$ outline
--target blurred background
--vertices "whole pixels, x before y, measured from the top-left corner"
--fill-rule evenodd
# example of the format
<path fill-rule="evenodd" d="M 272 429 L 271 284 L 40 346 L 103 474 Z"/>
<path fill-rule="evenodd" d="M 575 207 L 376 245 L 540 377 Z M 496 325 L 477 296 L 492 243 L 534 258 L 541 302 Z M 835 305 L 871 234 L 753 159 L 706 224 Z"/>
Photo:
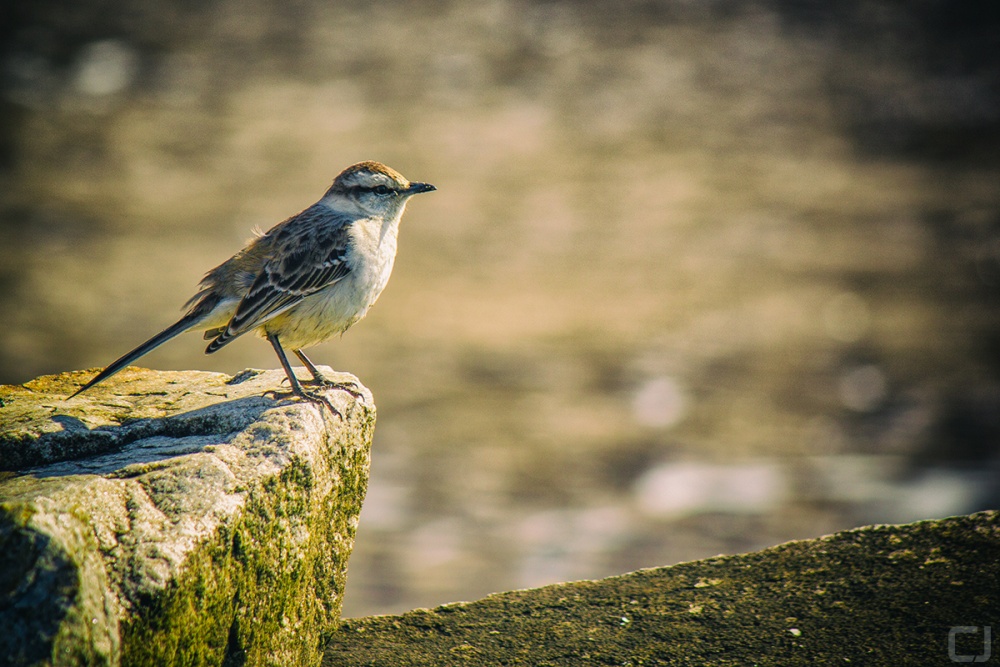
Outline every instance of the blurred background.
<path fill-rule="evenodd" d="M 723 553 L 735 553 L 875 522 L 906 522 L 1000 505 L 1000 3 L 772 0 L 699 0 L 408 2 L 36 0 L 0 3 L 0 383 L 20 383 L 40 374 L 102 366 L 172 322 L 206 270 L 228 258 L 258 226 L 265 229 L 315 201 L 344 166 L 375 158 L 440 189 L 410 203 L 392 282 L 369 317 L 342 338 L 312 351 L 315 361 L 357 374 L 375 393 L 378 410 L 370 488 L 350 569 L 345 616 L 389 613 L 558 581 L 599 577 Z M 199 336 L 175 340 L 142 361 L 151 368 L 221 370 L 278 366 L 269 345 L 248 337 L 207 358 Z"/>

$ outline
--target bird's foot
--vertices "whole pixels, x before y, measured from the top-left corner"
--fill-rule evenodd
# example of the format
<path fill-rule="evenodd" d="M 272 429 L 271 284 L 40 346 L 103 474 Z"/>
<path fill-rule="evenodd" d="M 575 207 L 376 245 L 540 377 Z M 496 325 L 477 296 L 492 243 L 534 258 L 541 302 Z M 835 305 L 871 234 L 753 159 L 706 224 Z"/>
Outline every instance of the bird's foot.
<path fill-rule="evenodd" d="M 365 395 L 359 391 L 360 388 L 358 384 L 352 381 L 342 382 L 338 382 L 331 380 L 318 373 L 313 379 L 305 382 L 308 385 L 327 388 L 332 388 L 344 391 L 356 399 L 363 400 Z"/>
<path fill-rule="evenodd" d="M 343 421 L 345 416 L 324 396 L 318 393 L 306 391 L 300 387 L 297 392 L 294 388 L 290 391 L 286 392 L 280 392 L 276 390 L 269 390 L 264 394 L 271 394 L 275 400 L 280 400 L 286 398 L 296 397 L 308 402 L 327 407 L 332 413 Z"/>

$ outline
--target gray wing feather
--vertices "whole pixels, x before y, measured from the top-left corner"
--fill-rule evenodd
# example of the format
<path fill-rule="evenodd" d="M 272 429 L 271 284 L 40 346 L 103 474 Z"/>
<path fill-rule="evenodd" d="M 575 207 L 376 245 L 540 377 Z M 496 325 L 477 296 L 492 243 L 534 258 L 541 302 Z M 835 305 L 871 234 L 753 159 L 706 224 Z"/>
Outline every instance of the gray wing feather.
<path fill-rule="evenodd" d="M 350 238 L 347 231 L 354 219 L 334 214 L 326 206 L 315 205 L 267 233 L 275 236 L 274 245 L 269 258 L 241 301 L 227 326 L 206 349 L 207 354 L 213 352 L 234 338 L 257 327 L 299 303 L 303 299 L 343 279 L 350 271 L 346 259 Z"/>

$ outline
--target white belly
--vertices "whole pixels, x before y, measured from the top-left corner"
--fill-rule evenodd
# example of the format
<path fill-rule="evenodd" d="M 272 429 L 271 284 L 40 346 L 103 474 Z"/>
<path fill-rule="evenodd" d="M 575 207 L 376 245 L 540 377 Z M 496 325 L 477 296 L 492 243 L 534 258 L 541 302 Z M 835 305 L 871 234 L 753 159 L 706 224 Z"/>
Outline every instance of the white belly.
<path fill-rule="evenodd" d="M 287 349 L 300 349 L 316 345 L 342 333 L 365 316 L 387 285 L 392 269 L 396 252 L 398 220 L 384 231 L 378 228 L 370 229 L 358 224 L 358 232 L 353 235 L 354 247 L 346 258 L 351 271 L 339 281 L 318 292 L 303 299 L 299 304 L 264 324 L 262 328 L 268 333 L 276 334 Z"/>

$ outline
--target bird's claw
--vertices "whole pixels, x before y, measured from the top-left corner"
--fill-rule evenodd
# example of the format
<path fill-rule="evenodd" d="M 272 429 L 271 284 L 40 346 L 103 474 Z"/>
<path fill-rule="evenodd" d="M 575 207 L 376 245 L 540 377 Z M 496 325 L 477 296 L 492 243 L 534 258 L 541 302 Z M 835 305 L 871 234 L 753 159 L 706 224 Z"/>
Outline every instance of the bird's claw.
<path fill-rule="evenodd" d="M 320 375 L 311 380 L 304 383 L 313 386 L 336 389 L 346 392 L 356 399 L 364 401 L 364 394 L 359 391 L 359 385 L 353 381 L 341 382 L 337 382 L 329 379 L 324 376 Z"/>
<path fill-rule="evenodd" d="M 296 397 L 311 403 L 327 407 L 332 413 L 343 421 L 345 416 L 324 396 L 318 393 L 303 390 L 297 391 L 294 390 L 287 392 L 280 392 L 276 390 L 268 390 L 265 394 L 271 394 L 275 400 L 280 400 L 286 398 Z"/>

